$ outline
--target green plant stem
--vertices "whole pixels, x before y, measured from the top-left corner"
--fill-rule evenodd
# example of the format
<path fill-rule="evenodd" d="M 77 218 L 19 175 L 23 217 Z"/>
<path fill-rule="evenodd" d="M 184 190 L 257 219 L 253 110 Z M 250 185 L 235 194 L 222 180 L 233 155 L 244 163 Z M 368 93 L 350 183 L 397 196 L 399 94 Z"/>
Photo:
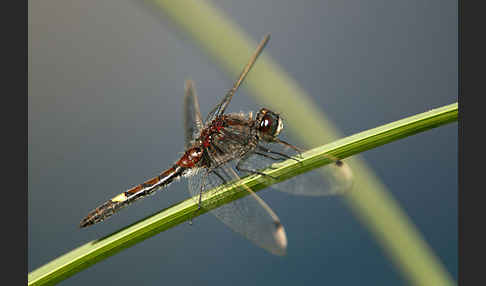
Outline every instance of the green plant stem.
<path fill-rule="evenodd" d="M 56 283 L 122 250 L 176 225 L 189 220 L 197 208 L 197 204 L 190 198 L 161 211 L 129 226 L 106 237 L 89 242 L 59 257 L 28 274 L 28 285 L 43 285 Z M 456 103 L 432 110 L 372 129 L 347 137 L 326 145 L 315 148 L 303 153 L 299 163 L 289 160 L 278 164 L 278 168 L 265 170 L 269 174 L 281 176 L 287 179 L 299 174 L 330 163 L 327 154 L 331 154 L 339 158 L 344 158 L 420 132 L 452 122 L 457 120 L 459 106 Z M 251 187 L 255 192 L 281 180 L 272 180 L 265 177 L 252 175 L 241 179 L 238 183 L 219 187 L 213 191 L 205 200 L 204 204 L 209 203 L 214 208 L 239 198 L 245 194 L 239 187 L 242 183 Z M 349 193 L 358 193 L 362 190 L 356 189 Z M 199 216 L 208 211 L 197 212 Z"/>

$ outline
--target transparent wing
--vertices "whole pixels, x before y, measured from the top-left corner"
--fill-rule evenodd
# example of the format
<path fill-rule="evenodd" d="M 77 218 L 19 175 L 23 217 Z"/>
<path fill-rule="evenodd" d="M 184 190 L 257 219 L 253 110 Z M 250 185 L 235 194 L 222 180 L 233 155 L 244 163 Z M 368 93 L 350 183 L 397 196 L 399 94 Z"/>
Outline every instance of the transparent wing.
<path fill-rule="evenodd" d="M 353 184 L 353 176 L 351 168 L 344 161 L 340 160 L 335 162 L 294 177 L 279 183 L 269 186 L 280 191 L 296 195 L 313 196 L 338 195 L 350 190 Z M 288 159 L 275 153 L 261 152 L 257 151 L 240 163 L 240 167 L 243 169 L 257 171 L 269 167 L 273 164 Z M 275 150 L 274 144 L 268 144 L 270 150 Z M 242 171 L 241 175 L 249 174 L 249 172 Z M 279 151 L 279 153 L 285 154 L 285 151 Z M 292 157 L 299 160 L 299 157 Z"/>
<path fill-rule="evenodd" d="M 232 97 L 235 93 L 253 66 L 259 56 L 263 50 L 270 38 L 268 33 L 262 40 L 254 53 L 247 64 L 244 68 L 239 77 L 232 87 L 226 94 L 222 101 L 211 110 L 206 118 L 206 122 L 210 121 L 219 115 L 223 114 L 226 108 L 229 104 Z"/>
<path fill-rule="evenodd" d="M 199 135 L 200 132 L 203 127 L 203 123 L 201 117 L 198 100 L 193 81 L 187 79 L 185 83 L 184 108 L 184 117 L 185 139 L 185 147 L 188 148 L 194 138 Z"/>
<path fill-rule="evenodd" d="M 244 187 L 243 192 L 248 192 L 247 196 L 216 208 L 211 211 L 216 217 L 234 231 L 242 235 L 257 245 L 275 255 L 285 255 L 286 251 L 287 241 L 285 231 L 277 216 L 263 200 L 259 197 L 248 187 Z M 209 172 L 206 168 L 202 170 L 197 174 L 189 178 L 189 190 L 194 199 L 198 202 L 200 197 L 202 198 L 201 208 L 209 208 L 208 204 L 204 203 L 204 198 L 208 195 L 207 191 L 226 182 L 230 183 L 238 178 L 237 174 L 228 165 L 224 165 Z"/>

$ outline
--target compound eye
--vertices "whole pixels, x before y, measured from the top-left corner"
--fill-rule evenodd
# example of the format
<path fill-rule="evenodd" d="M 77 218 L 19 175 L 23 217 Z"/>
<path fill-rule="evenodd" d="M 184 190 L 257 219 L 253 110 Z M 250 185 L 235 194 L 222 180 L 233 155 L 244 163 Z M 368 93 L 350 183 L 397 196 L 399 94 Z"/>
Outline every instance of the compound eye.
<path fill-rule="evenodd" d="M 270 111 L 266 109 L 261 109 L 257 115 L 259 136 L 265 141 L 269 142 L 273 142 L 278 135 L 281 131 L 283 127 L 283 122 L 279 115 L 279 114 Z"/>
<path fill-rule="evenodd" d="M 267 133 L 273 129 L 274 121 L 271 117 L 271 116 L 267 114 L 262 119 L 260 123 L 259 130 L 264 133 Z"/>

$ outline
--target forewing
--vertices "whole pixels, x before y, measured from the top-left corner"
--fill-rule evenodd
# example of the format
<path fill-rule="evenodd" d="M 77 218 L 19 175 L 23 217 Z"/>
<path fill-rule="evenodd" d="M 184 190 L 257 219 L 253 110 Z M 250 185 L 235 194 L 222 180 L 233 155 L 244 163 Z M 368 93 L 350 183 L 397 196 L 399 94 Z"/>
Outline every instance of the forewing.
<path fill-rule="evenodd" d="M 243 186 L 234 192 L 247 192 L 246 196 L 211 210 L 211 213 L 234 231 L 242 235 L 257 245 L 276 255 L 285 255 L 286 251 L 287 241 L 285 231 L 277 216 L 263 200 L 258 196 L 247 186 Z M 239 178 L 229 165 L 223 165 L 211 171 L 203 170 L 197 176 L 189 178 L 189 190 L 196 202 L 199 202 L 199 198 L 202 198 L 201 207 L 206 208 L 211 206 L 204 202 L 206 195 L 210 195 L 208 191 L 224 182 L 230 184 Z"/>
<path fill-rule="evenodd" d="M 201 117 L 198 100 L 193 81 L 187 79 L 185 83 L 184 108 L 184 117 L 185 139 L 185 148 L 189 147 L 192 141 L 200 132 L 203 126 L 203 123 Z"/>
<path fill-rule="evenodd" d="M 210 121 L 215 118 L 215 117 L 224 113 L 232 98 L 232 97 L 236 92 L 253 66 L 259 56 L 263 50 L 270 38 L 268 33 L 262 40 L 247 64 L 242 71 L 240 75 L 233 85 L 233 86 L 225 95 L 221 102 L 217 105 L 211 110 L 206 118 L 206 121 Z"/>

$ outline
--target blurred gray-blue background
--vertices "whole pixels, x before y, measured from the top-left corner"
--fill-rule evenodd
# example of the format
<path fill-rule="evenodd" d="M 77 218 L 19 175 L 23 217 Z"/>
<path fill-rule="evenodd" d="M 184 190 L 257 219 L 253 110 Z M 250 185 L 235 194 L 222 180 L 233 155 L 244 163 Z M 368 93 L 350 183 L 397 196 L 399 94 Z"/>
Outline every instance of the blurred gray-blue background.
<path fill-rule="evenodd" d="M 169 189 L 129 207 L 105 222 L 86 229 L 78 229 L 78 223 L 90 210 L 129 187 L 155 175 L 173 163 L 183 150 L 182 107 L 184 79 L 195 80 L 202 112 L 206 114 L 235 80 L 225 74 L 162 14 L 152 11 L 140 1 L 72 1 L 29 1 L 28 136 L 28 272 L 91 240 L 102 237 L 188 197 L 186 181 L 171 185 Z M 309 1 L 212 1 L 221 8 L 257 42 L 268 32 L 273 36 L 265 51 L 310 94 L 315 102 L 346 136 L 351 134 L 457 101 L 458 85 L 458 1 L 345 0 Z M 289 246 L 286 258 L 272 256 L 231 231 L 209 214 L 199 217 L 193 226 L 182 224 L 123 251 L 63 281 L 61 285 L 162 285 L 166 284 L 189 285 L 300 285 L 306 283 L 337 285 L 406 285 L 405 281 L 378 244 L 338 196 L 315 199 L 262 190 L 261 195 L 279 216 L 287 231 Z M 447 270 L 457 280 L 458 255 L 457 208 L 457 122 L 365 152 L 361 154 L 399 202 Z M 229 111 L 259 110 L 260 106 L 247 95 L 244 86 L 231 103 Z"/>

